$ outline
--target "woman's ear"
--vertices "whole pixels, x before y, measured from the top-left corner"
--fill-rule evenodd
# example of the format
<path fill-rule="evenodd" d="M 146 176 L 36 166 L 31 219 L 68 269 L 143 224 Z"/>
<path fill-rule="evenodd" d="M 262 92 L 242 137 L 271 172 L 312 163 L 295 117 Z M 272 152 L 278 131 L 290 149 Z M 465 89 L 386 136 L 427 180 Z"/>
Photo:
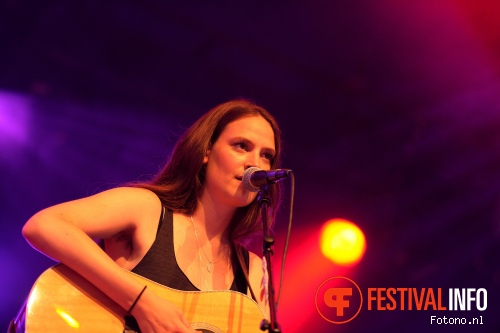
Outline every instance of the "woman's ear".
<path fill-rule="evenodd" d="M 206 151 L 206 152 L 205 156 L 203 160 L 203 164 L 206 164 L 208 162 L 208 158 L 210 154 L 211 148 L 211 144 L 210 144 Z"/>

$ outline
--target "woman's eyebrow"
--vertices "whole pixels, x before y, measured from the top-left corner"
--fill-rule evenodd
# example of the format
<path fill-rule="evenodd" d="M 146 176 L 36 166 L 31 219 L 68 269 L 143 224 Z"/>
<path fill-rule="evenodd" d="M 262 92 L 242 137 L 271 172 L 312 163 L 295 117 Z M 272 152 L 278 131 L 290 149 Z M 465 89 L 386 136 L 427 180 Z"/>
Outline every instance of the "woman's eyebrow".
<path fill-rule="evenodd" d="M 274 156 L 276 153 L 275 149 L 271 148 L 263 148 L 262 150 L 265 152 L 272 154 Z"/>
<path fill-rule="evenodd" d="M 255 146 L 255 143 L 251 140 L 243 136 L 237 136 L 231 139 L 234 142 L 242 141 L 250 145 Z M 274 148 L 268 147 L 263 147 L 262 150 L 263 151 L 270 153 L 274 155 L 276 154 L 276 150 Z"/>

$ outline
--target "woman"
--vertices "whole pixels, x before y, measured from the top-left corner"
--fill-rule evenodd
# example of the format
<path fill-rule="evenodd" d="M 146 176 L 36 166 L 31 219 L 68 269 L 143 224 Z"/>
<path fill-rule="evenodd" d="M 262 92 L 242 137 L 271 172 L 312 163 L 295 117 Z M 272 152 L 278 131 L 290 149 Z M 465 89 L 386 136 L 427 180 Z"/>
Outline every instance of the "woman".
<path fill-rule="evenodd" d="M 89 197 L 56 205 L 36 213 L 23 227 L 23 235 L 34 248 L 71 268 L 88 280 L 136 318 L 142 332 L 194 332 L 178 307 L 147 289 L 122 268 L 126 269 L 173 288 L 185 290 L 237 290 L 248 293 L 244 270 L 248 270 L 248 280 L 257 302 L 267 312 L 264 277 L 261 258 L 243 249 L 243 261 L 238 260 L 237 252 L 241 245 L 246 245 L 261 229 L 260 212 L 255 193 L 247 191 L 241 182 L 244 171 L 251 166 L 266 170 L 280 167 L 281 135 L 276 120 L 264 109 L 246 100 L 234 100 L 220 105 L 209 111 L 190 127 L 177 143 L 166 166 L 151 182 L 131 184 L 105 191 Z M 272 186 L 270 190 L 272 219 L 279 203 L 279 186 Z M 101 239 L 102 246 L 96 244 L 95 239 Z"/>

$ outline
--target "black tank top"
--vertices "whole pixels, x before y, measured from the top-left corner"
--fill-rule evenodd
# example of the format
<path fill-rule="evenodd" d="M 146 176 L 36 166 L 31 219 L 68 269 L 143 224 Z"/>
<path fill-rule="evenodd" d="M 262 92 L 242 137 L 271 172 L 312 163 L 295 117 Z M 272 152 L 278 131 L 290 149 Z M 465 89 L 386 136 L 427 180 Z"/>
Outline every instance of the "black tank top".
<path fill-rule="evenodd" d="M 180 268 L 176 262 L 173 240 L 173 211 L 166 209 L 162 205 L 162 214 L 160 219 L 156 237 L 150 249 L 143 258 L 131 271 L 158 283 L 174 289 L 186 291 L 200 291 L 192 283 Z M 230 290 L 236 291 L 247 294 L 247 283 L 242 268 L 237 264 L 235 273 L 233 270 L 234 278 Z M 247 271 L 249 266 L 249 254 L 247 250 L 244 250 L 244 258 Z M 232 263 L 238 263 L 238 260 L 233 245 L 232 252 Z"/>

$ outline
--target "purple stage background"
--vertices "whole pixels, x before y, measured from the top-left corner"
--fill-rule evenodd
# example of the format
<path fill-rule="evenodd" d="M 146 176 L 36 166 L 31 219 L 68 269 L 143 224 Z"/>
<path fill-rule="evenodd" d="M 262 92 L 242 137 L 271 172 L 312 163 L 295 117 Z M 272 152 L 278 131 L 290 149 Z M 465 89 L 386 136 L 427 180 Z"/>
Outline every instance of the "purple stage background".
<path fill-rule="evenodd" d="M 493 1 L 254 1 L 246 3 L 181 2 L 174 5 L 161 1 L 91 1 L 79 2 L 55 1 L 29 2 L 0 0 L 0 226 L 3 237 L 0 246 L 1 276 L 0 331 L 6 327 L 21 306 L 37 276 L 54 263 L 32 249 L 21 236 L 22 225 L 35 212 L 50 205 L 77 198 L 154 174 L 166 159 L 179 133 L 214 105 L 239 96 L 253 99 L 271 111 L 281 124 L 285 138 L 284 168 L 293 169 L 296 180 L 294 223 L 279 315 L 284 333 L 301 332 L 500 332 L 500 49 L 500 6 Z M 354 321 L 340 326 L 324 321 L 314 307 L 315 291 L 326 278 L 340 273 L 355 280 L 362 288 L 377 287 L 487 288 L 488 310 L 446 313 L 447 317 L 483 317 L 484 325 L 430 325 L 431 311 L 362 311 Z M 321 258 L 317 249 L 317 234 L 325 220 L 336 217 L 348 219 L 360 226 L 367 238 L 367 251 L 362 261 L 352 269 L 339 268 Z M 284 208 L 277 225 L 276 275 L 278 271 L 288 214 Z"/>

